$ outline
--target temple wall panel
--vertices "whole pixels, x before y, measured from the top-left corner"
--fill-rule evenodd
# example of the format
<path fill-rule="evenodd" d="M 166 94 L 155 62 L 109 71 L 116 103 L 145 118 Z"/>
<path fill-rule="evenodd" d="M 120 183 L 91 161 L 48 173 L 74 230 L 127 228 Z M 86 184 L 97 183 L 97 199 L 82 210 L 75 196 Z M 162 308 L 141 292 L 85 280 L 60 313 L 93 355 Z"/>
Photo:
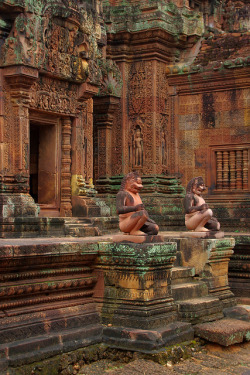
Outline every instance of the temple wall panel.
<path fill-rule="evenodd" d="M 249 131 L 249 122 L 247 106 L 249 98 L 249 89 L 242 88 L 238 90 L 233 88 L 226 91 L 218 91 L 206 93 L 179 95 L 179 116 L 178 120 L 179 124 L 179 172 L 183 175 L 182 179 L 184 186 L 195 175 L 200 175 L 204 177 L 206 181 L 210 181 L 210 178 L 213 167 L 211 160 L 211 146 L 226 146 L 250 144 Z"/>

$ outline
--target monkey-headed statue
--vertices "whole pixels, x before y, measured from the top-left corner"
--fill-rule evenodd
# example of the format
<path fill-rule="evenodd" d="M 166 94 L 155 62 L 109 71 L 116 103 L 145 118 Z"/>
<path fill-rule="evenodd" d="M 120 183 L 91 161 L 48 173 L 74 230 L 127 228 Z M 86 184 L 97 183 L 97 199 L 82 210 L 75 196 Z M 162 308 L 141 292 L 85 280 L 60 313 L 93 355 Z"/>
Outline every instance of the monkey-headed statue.
<path fill-rule="evenodd" d="M 220 224 L 217 219 L 213 215 L 213 213 L 204 200 L 201 195 L 206 189 L 204 182 L 202 177 L 196 177 L 188 182 L 186 191 L 186 195 L 184 199 L 185 219 L 185 224 L 188 230 L 193 230 L 198 232 L 219 231 L 220 229 Z"/>
<path fill-rule="evenodd" d="M 149 216 L 142 202 L 139 192 L 143 187 L 141 178 L 137 172 L 129 172 L 123 179 L 121 183 L 121 187 L 117 195 L 116 200 L 116 204 L 117 212 L 119 215 L 119 227 L 122 232 L 132 235 L 157 235 L 159 230 L 158 226 Z"/>

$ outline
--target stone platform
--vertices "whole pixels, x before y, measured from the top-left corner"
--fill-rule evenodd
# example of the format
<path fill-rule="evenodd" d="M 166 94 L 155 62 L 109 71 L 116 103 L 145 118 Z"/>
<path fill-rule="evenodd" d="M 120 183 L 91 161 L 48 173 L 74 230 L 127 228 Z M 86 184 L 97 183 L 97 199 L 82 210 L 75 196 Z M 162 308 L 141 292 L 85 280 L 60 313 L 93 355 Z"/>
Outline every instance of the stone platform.
<path fill-rule="evenodd" d="M 199 239 L 183 238 L 177 233 L 163 233 L 159 236 L 139 236 L 141 243 L 135 243 L 132 236 L 118 234 L 112 235 L 78 238 L 44 238 L 0 239 L 0 331 L 1 375 L 10 366 L 17 366 L 89 345 L 104 342 L 113 347 L 145 352 L 159 349 L 163 346 L 192 339 L 194 334 L 194 326 L 198 323 L 207 322 L 223 318 L 223 308 L 236 304 L 228 286 L 227 275 L 227 266 L 234 242 L 231 238 L 217 239 Z M 189 302 L 184 298 L 190 295 Z"/>

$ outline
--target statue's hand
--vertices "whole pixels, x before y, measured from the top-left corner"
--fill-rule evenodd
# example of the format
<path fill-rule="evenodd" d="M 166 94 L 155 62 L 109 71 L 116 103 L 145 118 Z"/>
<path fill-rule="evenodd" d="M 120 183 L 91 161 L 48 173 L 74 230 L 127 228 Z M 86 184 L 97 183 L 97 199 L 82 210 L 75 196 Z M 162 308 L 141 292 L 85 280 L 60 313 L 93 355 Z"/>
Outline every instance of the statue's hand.
<path fill-rule="evenodd" d="M 205 203 L 200 206 L 200 210 L 203 211 L 207 210 L 209 208 L 208 204 Z"/>
<path fill-rule="evenodd" d="M 135 206 L 135 211 L 139 211 L 144 210 L 144 205 L 143 204 L 139 204 Z"/>

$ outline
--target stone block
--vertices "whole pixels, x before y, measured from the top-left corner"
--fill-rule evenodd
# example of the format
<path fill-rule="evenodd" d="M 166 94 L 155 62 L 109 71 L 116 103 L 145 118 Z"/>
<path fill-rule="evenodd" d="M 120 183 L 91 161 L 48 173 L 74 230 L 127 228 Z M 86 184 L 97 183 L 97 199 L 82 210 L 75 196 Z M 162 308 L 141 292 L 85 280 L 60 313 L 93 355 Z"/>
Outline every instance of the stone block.
<path fill-rule="evenodd" d="M 169 345 L 173 345 L 182 342 L 192 340 L 194 336 L 194 332 L 192 327 L 190 323 L 177 322 L 173 322 L 161 328 L 154 330 L 146 330 L 129 328 L 119 327 L 108 327 L 104 328 L 103 335 L 103 342 L 113 347 L 128 350 L 132 350 L 144 352 L 151 352 L 159 349 L 164 346 Z"/>
<path fill-rule="evenodd" d="M 172 285 L 172 292 L 173 298 L 177 301 L 195 298 L 198 297 L 206 296 L 208 292 L 208 288 L 205 282 L 196 282 L 194 281 L 192 282 L 180 284 Z"/>
<path fill-rule="evenodd" d="M 217 321 L 209 323 L 199 324 L 194 327 L 195 331 L 195 335 L 196 335 L 208 341 L 214 342 L 219 344 L 223 346 L 227 346 L 243 342 L 244 340 L 249 341 L 250 339 L 250 323 L 244 321 L 233 319 L 222 319 Z"/>

